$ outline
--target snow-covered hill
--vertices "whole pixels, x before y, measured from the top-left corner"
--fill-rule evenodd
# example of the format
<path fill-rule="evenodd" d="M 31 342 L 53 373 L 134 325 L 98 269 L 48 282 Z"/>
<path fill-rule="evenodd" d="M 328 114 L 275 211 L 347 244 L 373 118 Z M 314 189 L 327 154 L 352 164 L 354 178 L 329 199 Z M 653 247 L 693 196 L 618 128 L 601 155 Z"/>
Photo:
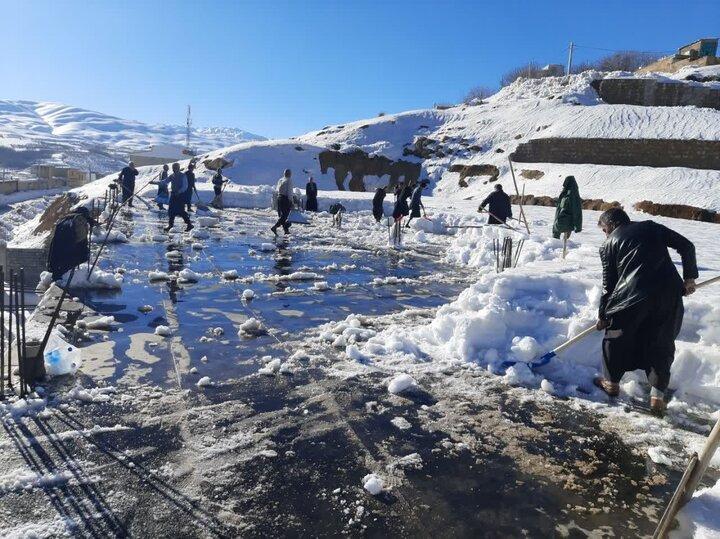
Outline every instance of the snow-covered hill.
<path fill-rule="evenodd" d="M 185 144 L 185 127 L 181 125 L 151 125 L 136 121 L 122 119 L 101 113 L 57 103 L 47 102 L 0 100 L 0 166 L 15 168 L 32 163 L 37 158 L 102 170 L 111 170 L 126 158 L 128 152 L 159 144 Z M 192 128 L 192 145 L 200 152 L 226 147 L 250 140 L 265 140 L 262 137 L 237 128 L 210 127 L 206 128 Z"/>
<path fill-rule="evenodd" d="M 507 157 L 522 143 L 539 138 L 677 139 L 720 140 L 720 111 L 690 106 L 656 107 L 604 104 L 591 85 L 592 80 L 605 77 L 628 77 L 627 73 L 588 72 L 579 75 L 535 80 L 519 80 L 479 105 L 461 105 L 442 110 L 432 109 L 404 112 L 333 126 L 290 139 L 244 143 L 205 154 L 202 159 L 221 157 L 234 164 L 223 172 L 236 183 L 247 185 L 272 185 L 286 167 L 295 171 L 296 184 L 303 187 L 306 175 L 313 174 L 322 190 L 337 190 L 334 170 L 321 171 L 319 154 L 327 150 L 345 152 L 360 150 L 370 157 L 378 156 L 421 164 L 423 177 L 431 179 L 434 195 L 457 199 L 482 198 L 492 189 L 487 175 L 461 177 L 453 166 L 484 165 L 496 168 L 507 191 L 514 191 Z M 521 190 L 524 183 L 527 194 L 556 196 L 565 175 L 572 174 L 578 179 L 583 197 L 631 204 L 645 199 L 658 203 L 686 204 L 720 211 L 720 171 L 694 168 L 541 163 L 517 163 L 515 167 Z M 379 177 L 368 172 L 363 179 L 367 191 L 388 183 L 389 175 Z M 200 168 L 200 178 L 209 179 L 211 173 Z M 156 174 L 158 169 L 148 168 L 146 174 Z M 686 81 L 675 81 L 679 84 L 702 84 Z M 344 184 L 347 189 L 350 176 L 349 172 Z"/>

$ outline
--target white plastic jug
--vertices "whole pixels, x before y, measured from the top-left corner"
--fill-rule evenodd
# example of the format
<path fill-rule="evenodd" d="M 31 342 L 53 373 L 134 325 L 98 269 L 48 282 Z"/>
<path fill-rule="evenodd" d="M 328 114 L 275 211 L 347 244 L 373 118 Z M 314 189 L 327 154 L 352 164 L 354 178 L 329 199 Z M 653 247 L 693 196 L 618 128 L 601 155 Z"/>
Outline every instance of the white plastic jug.
<path fill-rule="evenodd" d="M 82 364 L 81 357 L 81 350 L 63 340 L 56 331 L 53 331 L 49 339 L 44 352 L 44 362 L 47 375 L 52 376 L 58 376 L 70 374 L 75 374 Z"/>

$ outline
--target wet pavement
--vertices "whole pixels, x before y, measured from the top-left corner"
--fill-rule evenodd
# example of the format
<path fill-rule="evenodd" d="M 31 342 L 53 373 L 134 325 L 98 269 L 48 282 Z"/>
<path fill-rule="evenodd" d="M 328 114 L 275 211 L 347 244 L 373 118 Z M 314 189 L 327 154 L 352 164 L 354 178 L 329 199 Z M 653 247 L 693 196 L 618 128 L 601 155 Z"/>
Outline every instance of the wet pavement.
<path fill-rule="evenodd" d="M 413 307 L 418 317 L 428 316 L 464 288 L 473 276 L 442 264 L 436 245 L 403 252 L 333 240 L 331 230 L 309 239 L 299 233 L 273 251 L 260 251 L 272 213 L 233 210 L 223 227 L 204 239 L 174 238 L 174 246 L 182 251 L 182 263 L 167 262 L 168 242 L 151 240 L 161 225 L 138 213 L 122 226 L 132 241 L 110 246 L 101 268 L 126 270 L 122 291 L 74 291 L 87 306 L 122 323 L 109 332 L 90 331 L 82 375 L 54 381 L 46 408 L 3 423 L 0 440 L 0 508 L 0 531 L 18 535 L 97 537 L 330 537 L 343 535 L 377 537 L 591 537 L 650 536 L 681 470 L 654 465 L 644 452 L 627 445 L 591 411 L 521 388 L 511 388 L 484 371 L 460 367 L 424 375 L 420 389 L 394 396 L 387 391 L 388 372 L 377 369 L 354 370 L 343 353 L 318 337 L 318 325 L 356 313 L 369 315 L 365 326 L 378 329 L 397 313 Z M 204 275 L 196 284 L 148 283 L 148 270 L 175 271 L 187 266 Z M 264 356 L 285 358 L 301 350 L 291 374 L 258 375 Z M 269 332 L 251 338 L 238 336 L 237 327 L 250 316 L 262 320 Z M 316 291 L 313 280 L 284 281 L 279 277 L 298 271 L 316 272 L 331 290 Z M 381 475 L 387 489 L 373 497 L 362 488 L 365 474 Z M 259 271 L 264 277 L 248 282 L 222 280 L 221 273 L 235 268 L 242 279 Z M 391 275 L 408 281 L 374 287 L 372 279 Z M 76 382 L 98 392 L 88 395 L 70 391 Z M 157 325 L 169 325 L 172 337 L 153 335 Z M 247 287 L 257 295 L 249 304 L 239 297 Z M 213 385 L 197 388 L 199 375 L 211 377 Z M 147 315 L 137 310 L 145 304 L 154 307 Z M 208 331 L 223 328 L 221 336 Z"/>

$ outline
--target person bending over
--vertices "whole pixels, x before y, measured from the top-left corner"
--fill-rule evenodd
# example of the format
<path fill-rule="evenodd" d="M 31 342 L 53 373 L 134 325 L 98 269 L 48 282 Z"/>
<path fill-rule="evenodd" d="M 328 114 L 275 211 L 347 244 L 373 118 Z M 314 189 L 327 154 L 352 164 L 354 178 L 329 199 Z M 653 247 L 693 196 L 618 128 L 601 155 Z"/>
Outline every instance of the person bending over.
<path fill-rule="evenodd" d="M 675 342 L 681 328 L 684 311 L 682 296 L 694 293 L 698 272 L 694 245 L 687 238 L 668 228 L 652 221 L 633 222 L 621 208 L 613 208 L 601 214 L 598 225 L 608 237 L 599 250 L 603 271 L 603 285 L 597 324 L 597 330 L 606 330 L 602 344 L 603 362 L 603 376 L 594 380 L 594 384 L 610 396 L 618 396 L 620 380 L 625 372 L 641 369 L 645 370 L 651 387 L 650 407 L 653 412 L 660 413 L 665 410 L 665 392 L 669 384 L 671 366 L 674 360 Z M 677 272 L 668 252 L 669 247 L 681 254 L 683 278 Z"/>

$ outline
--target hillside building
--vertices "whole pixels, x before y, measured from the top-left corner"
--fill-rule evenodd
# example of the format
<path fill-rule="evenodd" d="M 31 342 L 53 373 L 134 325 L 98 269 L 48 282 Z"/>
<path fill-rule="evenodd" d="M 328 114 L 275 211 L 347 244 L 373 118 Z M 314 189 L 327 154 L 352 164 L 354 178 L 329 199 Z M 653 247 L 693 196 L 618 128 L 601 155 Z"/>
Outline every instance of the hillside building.
<path fill-rule="evenodd" d="M 183 145 L 169 144 L 152 145 L 148 150 L 134 152 L 130 154 L 129 159 L 134 162 L 136 166 L 167 164 L 178 161 L 187 159 L 193 156 L 193 152 L 188 151 Z"/>
<path fill-rule="evenodd" d="M 673 73 L 686 66 L 695 66 L 699 67 L 716 65 L 720 64 L 720 59 L 717 55 L 718 42 L 718 38 L 704 38 L 679 48 L 677 54 L 662 58 L 637 70 L 642 73 L 657 72 L 662 72 Z"/>

